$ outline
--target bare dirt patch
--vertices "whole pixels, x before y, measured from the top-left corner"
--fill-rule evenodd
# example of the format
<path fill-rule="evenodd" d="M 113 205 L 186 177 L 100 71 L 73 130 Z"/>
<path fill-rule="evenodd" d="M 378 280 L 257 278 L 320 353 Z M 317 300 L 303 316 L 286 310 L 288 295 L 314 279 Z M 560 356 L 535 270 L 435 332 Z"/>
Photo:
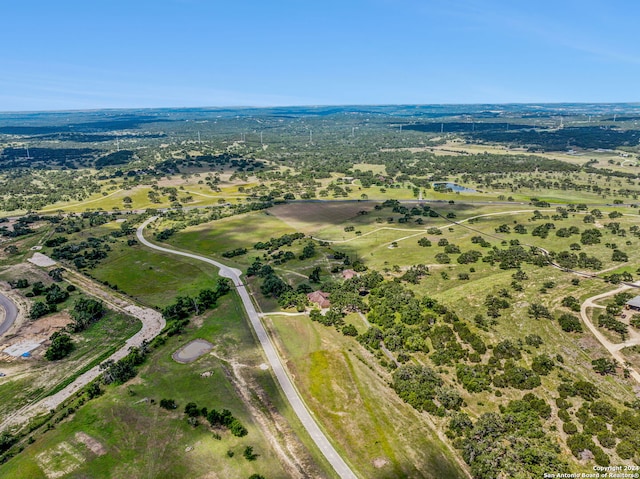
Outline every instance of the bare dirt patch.
<path fill-rule="evenodd" d="M 13 355 L 7 354 L 6 349 L 12 351 L 16 348 L 26 348 L 25 351 L 29 350 L 29 344 L 34 343 L 42 344 L 47 341 L 53 333 L 62 329 L 73 321 L 67 311 L 63 311 L 37 320 L 32 322 L 23 322 L 18 329 L 4 336 L 0 341 L 0 361 L 12 361 L 16 359 Z M 41 356 L 44 352 L 43 347 L 33 353 L 34 356 Z"/>
<path fill-rule="evenodd" d="M 54 260 L 43 254 L 36 251 L 32 257 L 28 259 L 28 261 L 38 266 L 44 267 L 48 267 L 53 266 L 57 264 Z"/>
<path fill-rule="evenodd" d="M 372 461 L 372 462 L 375 468 L 379 469 L 383 467 L 388 464 L 389 464 L 389 461 L 385 458 L 377 458 Z"/>
<path fill-rule="evenodd" d="M 313 232 L 325 227 L 328 224 L 338 224 L 356 216 L 360 210 L 369 211 L 373 209 L 373 205 L 369 203 L 363 203 L 355 201 L 343 202 L 345 201 L 320 201 L 316 202 L 283 204 L 285 205 L 278 205 L 268 210 L 273 215 L 295 229 L 304 232 Z"/>
<path fill-rule="evenodd" d="M 172 357 L 176 362 L 185 364 L 192 362 L 213 349 L 213 344 L 203 339 L 197 339 L 190 342 L 173 353 Z"/>
<path fill-rule="evenodd" d="M 99 441 L 94 438 L 83 432 L 77 432 L 75 435 L 75 440 L 79 443 L 83 444 L 92 452 L 96 455 L 99 456 L 105 455 L 107 452 L 105 448 Z"/>
<path fill-rule="evenodd" d="M 69 443 L 65 441 L 50 449 L 36 456 L 36 461 L 45 474 L 50 479 L 56 479 L 72 472 L 85 462 L 84 456 L 73 446 Z"/>

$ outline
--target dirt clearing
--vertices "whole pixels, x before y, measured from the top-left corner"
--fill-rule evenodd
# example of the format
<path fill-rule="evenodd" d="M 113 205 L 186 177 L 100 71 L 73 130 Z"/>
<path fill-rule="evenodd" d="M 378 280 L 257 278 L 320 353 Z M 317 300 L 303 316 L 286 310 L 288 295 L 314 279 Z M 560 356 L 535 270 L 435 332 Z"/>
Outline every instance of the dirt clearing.
<path fill-rule="evenodd" d="M 53 333 L 62 329 L 67 325 L 73 321 L 67 311 L 63 311 L 37 320 L 32 322 L 23 322 L 18 329 L 4 336 L 0 342 L 0 360 L 13 360 L 25 352 L 30 352 L 38 348 L 39 345 L 48 340 Z"/>
<path fill-rule="evenodd" d="M 105 455 L 107 451 L 101 443 L 94 438 L 83 432 L 77 432 L 75 435 L 75 440 L 79 443 L 83 444 L 92 452 L 96 455 L 99 456 Z"/>
<path fill-rule="evenodd" d="M 202 339 L 197 339 L 188 343 L 173 354 L 172 357 L 176 362 L 185 364 L 192 362 L 213 349 L 213 345 L 207 341 Z"/>
<path fill-rule="evenodd" d="M 373 203 L 353 201 L 321 201 L 317 202 L 294 203 L 279 205 L 269 209 L 268 212 L 284 222 L 296 230 L 311 233 L 325 227 L 329 224 L 339 224 L 358 215 L 358 212 L 363 210 L 368 211 L 373 209 Z"/>
<path fill-rule="evenodd" d="M 36 251 L 32 257 L 28 259 L 28 261 L 38 266 L 44 267 L 48 267 L 53 266 L 57 264 L 54 260 L 43 254 Z"/>

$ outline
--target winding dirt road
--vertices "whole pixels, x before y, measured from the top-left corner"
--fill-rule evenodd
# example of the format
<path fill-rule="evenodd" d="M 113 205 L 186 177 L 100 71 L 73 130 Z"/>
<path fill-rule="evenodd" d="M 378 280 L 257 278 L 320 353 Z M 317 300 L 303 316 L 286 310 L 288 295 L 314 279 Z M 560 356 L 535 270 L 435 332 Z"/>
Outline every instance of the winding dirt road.
<path fill-rule="evenodd" d="M 615 344 L 610 341 L 604 336 L 592 322 L 587 312 L 588 308 L 602 308 L 602 306 L 595 304 L 595 301 L 614 295 L 618 293 L 632 288 L 631 286 L 625 285 L 614 290 L 588 298 L 581 306 L 580 313 L 583 321 L 591 332 L 602 345 L 620 365 L 625 365 L 626 361 L 624 355 L 620 353 L 621 348 L 640 344 L 640 334 L 634 331 L 631 338 L 627 342 Z M 640 373 L 632 367 L 628 366 L 631 377 L 640 385 Z"/>
<path fill-rule="evenodd" d="M 320 451 L 342 479 L 357 479 L 356 475 L 339 454 L 322 431 L 302 400 L 285 370 L 273 344 L 263 325 L 247 290 L 240 278 L 241 271 L 200 255 L 175 250 L 159 246 L 150 242 L 144 238 L 143 231 L 148 224 L 157 219 L 157 217 L 151 217 L 142 224 L 137 230 L 137 238 L 141 243 L 150 248 L 170 254 L 182 256 L 205 262 L 219 269 L 219 275 L 232 280 L 240 297 L 253 329 L 263 349 L 269 363 L 286 397 L 295 413 Z"/>

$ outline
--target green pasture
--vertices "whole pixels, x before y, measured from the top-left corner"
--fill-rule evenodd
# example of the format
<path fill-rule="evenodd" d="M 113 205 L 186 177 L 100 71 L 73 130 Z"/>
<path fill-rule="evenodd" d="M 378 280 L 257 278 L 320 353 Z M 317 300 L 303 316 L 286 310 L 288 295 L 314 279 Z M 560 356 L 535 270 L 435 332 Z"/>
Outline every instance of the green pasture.
<path fill-rule="evenodd" d="M 453 454 L 424 423 L 425 417 L 400 400 L 386 384 L 388 377 L 380 371 L 374 359 L 351 338 L 347 338 L 334 330 L 312 322 L 305 316 L 270 316 L 268 323 L 275 333 L 289 370 L 296 379 L 296 384 L 308 404 L 341 451 L 363 477 L 389 478 L 402 477 L 465 477 L 454 458 Z"/>
<path fill-rule="evenodd" d="M 247 478 L 252 474 L 284 479 L 290 477 L 279 461 L 269 441 L 239 396 L 231 361 L 240 363 L 243 380 L 248 381 L 254 406 L 269 411 L 274 406 L 289 419 L 290 413 L 284 408 L 270 373 L 257 367 L 263 361 L 237 299 L 230 296 L 221 300 L 219 306 L 189 327 L 183 335 L 170 338 L 163 347 L 153 352 L 142 367 L 137 378 L 119 387 L 107 386 L 105 394 L 79 409 L 71 418 L 40 437 L 22 453 L 0 468 L 3 478 L 22 478 L 27 470 L 32 478 L 46 477 L 43 471 L 43 460 L 52 454 L 60 457 L 50 466 L 51 472 L 65 464 L 64 459 L 77 465 L 69 477 L 84 477 L 88 475 L 93 478 L 132 477 L 166 478 L 203 477 L 212 469 L 221 477 Z M 194 402 L 200 407 L 230 410 L 248 430 L 248 436 L 238 438 L 223 430 L 218 431 L 219 439 L 203 420 L 195 427 L 188 424 L 182 411 L 187 402 Z M 171 358 L 171 354 L 194 338 L 207 339 L 215 345 L 214 350 L 189 364 L 178 364 Z M 95 455 L 78 442 L 76 433 L 86 433 L 99 442 L 105 450 L 105 455 Z M 301 461 L 305 461 L 318 477 L 322 475 L 307 449 L 303 446 Z M 169 412 L 157 405 L 162 398 L 175 400 L 179 408 Z M 251 446 L 258 455 L 256 461 L 247 461 L 242 454 L 246 446 Z M 233 451 L 233 457 L 228 456 L 227 451 Z"/>

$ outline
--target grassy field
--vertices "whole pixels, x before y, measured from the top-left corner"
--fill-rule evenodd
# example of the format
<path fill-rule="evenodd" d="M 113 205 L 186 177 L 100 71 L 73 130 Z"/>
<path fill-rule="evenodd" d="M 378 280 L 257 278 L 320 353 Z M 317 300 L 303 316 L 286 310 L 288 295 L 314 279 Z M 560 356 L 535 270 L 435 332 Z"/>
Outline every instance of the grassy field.
<path fill-rule="evenodd" d="M 311 477 L 325 477 L 324 473 L 304 444 L 300 443 L 283 417 L 271 418 L 275 410 L 289 414 L 282 406 L 270 373 L 259 367 L 263 360 L 237 300 L 230 296 L 223 299 L 219 307 L 193 322 L 184 335 L 172 337 L 163 347 L 152 354 L 142 368 L 139 377 L 122 386 L 108 387 L 105 394 L 79 410 L 74 416 L 37 440 L 21 454 L 0 468 L 0 475 L 7 478 L 23 478 L 26 470 L 30 478 L 46 478 L 44 470 L 53 475 L 67 467 L 72 469 L 67 477 L 212 478 L 247 477 L 255 473 L 271 478 L 287 478 L 292 476 L 275 450 L 274 444 L 287 443 Z M 200 407 L 220 409 L 227 408 L 248 428 L 248 436 L 238 438 L 223 430 L 218 431 L 219 439 L 204 422 L 195 427 L 188 424 L 182 411 L 186 403 L 194 401 Z M 173 352 L 194 338 L 208 339 L 215 346 L 212 352 L 189 364 L 178 364 L 170 357 Z M 102 447 L 100 455 L 92 452 L 77 439 L 79 433 L 87 434 Z M 162 398 L 175 400 L 179 407 L 173 411 L 164 410 L 157 405 Z M 278 435 L 260 425 L 263 415 L 279 426 Z M 246 446 L 251 446 L 258 456 L 255 461 L 248 461 L 242 456 Z M 252 398 L 248 407 L 239 396 L 243 392 Z"/>
<path fill-rule="evenodd" d="M 354 341 L 333 330 L 311 322 L 307 317 L 269 316 L 268 324 L 274 331 L 287 366 L 306 400 L 329 434 L 363 477 L 387 478 L 404 477 L 465 477 L 452 454 L 427 425 L 428 418 L 401 401 L 386 384 L 389 377 L 369 354 Z"/>
<path fill-rule="evenodd" d="M 253 257 L 262 256 L 263 251 L 253 250 L 254 244 L 260 241 L 266 241 L 273 237 L 278 237 L 288 233 L 294 233 L 296 230 L 270 213 L 263 211 L 226 218 L 213 222 L 187 228 L 169 239 L 168 243 L 177 248 L 199 253 L 223 260 L 227 264 L 242 266 L 249 265 Z M 228 259 L 222 258 L 222 253 L 237 248 L 245 248 L 250 251 L 245 255 Z"/>

